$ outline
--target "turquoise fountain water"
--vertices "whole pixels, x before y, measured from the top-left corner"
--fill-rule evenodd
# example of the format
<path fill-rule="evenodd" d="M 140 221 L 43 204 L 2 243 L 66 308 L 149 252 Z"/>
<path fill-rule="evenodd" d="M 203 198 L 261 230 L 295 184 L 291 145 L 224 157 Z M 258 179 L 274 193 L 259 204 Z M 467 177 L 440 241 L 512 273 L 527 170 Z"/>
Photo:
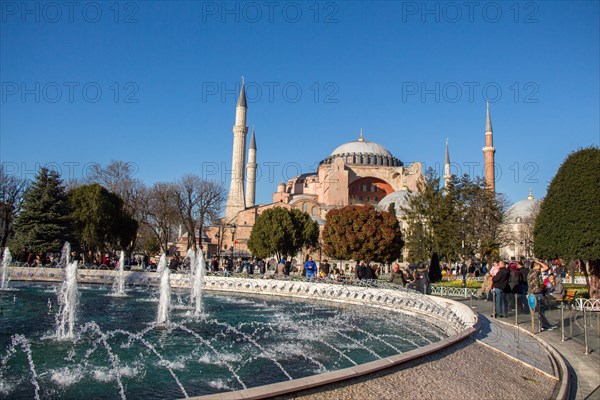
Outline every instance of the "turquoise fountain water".
<path fill-rule="evenodd" d="M 111 286 L 78 285 L 78 303 L 78 310 L 72 320 L 67 303 L 62 303 L 59 310 L 47 308 L 47 301 L 57 290 L 57 285 L 12 283 L 18 291 L 0 293 L 2 332 L 0 336 L 0 398 L 51 398 L 74 399 L 86 398 L 105 399 L 121 398 L 136 399 L 178 398 L 240 389 L 297 378 L 353 366 L 432 343 L 446 336 L 444 329 L 433 322 L 407 314 L 319 301 L 206 291 L 202 295 L 202 314 L 196 317 L 196 303 L 191 301 L 191 290 L 166 288 L 160 280 L 160 289 L 135 287 L 128 290 L 127 297 L 110 297 Z M 66 317 L 65 328 L 57 335 L 55 318 L 58 314 Z M 182 301 L 175 308 L 165 307 L 171 294 Z M 161 273 L 166 273 L 166 257 L 162 257 Z"/>

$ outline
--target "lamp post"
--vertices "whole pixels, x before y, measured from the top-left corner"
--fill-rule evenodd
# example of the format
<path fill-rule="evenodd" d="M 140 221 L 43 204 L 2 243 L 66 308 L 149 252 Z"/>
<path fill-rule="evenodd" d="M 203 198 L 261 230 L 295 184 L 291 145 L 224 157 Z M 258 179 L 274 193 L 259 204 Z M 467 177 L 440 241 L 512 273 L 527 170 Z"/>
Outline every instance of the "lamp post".
<path fill-rule="evenodd" d="M 420 233 L 419 238 L 419 256 L 420 260 L 418 261 L 422 262 L 423 260 L 423 238 L 424 234 L 423 229 L 424 231 L 424 225 L 422 221 L 420 224 L 420 226 L 421 228 L 419 232 Z"/>
<path fill-rule="evenodd" d="M 219 232 L 215 234 L 215 236 L 217 239 L 217 259 L 220 266 L 221 260 L 221 236 L 220 231 L 221 233 L 221 227 L 219 227 Z"/>
<path fill-rule="evenodd" d="M 466 236 L 464 228 L 464 217 L 462 217 L 461 220 L 463 226 L 462 233 L 462 243 L 461 241 L 462 249 L 462 259 L 463 257 L 462 266 L 463 284 L 463 288 L 466 288 L 467 267 L 466 263 L 466 259 L 465 242 Z"/>
<path fill-rule="evenodd" d="M 237 228 L 235 224 L 233 224 L 230 226 L 230 230 L 232 235 L 232 244 L 231 248 L 232 254 L 232 259 L 235 260 L 235 253 L 234 255 L 235 247 L 235 238 L 236 228 Z"/>

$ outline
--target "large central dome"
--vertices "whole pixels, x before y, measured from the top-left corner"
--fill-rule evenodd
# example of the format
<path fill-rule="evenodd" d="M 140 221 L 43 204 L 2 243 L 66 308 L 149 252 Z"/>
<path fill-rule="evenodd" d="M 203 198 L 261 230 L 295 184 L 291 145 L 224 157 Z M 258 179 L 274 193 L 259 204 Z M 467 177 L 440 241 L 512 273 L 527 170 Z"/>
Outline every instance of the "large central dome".
<path fill-rule="evenodd" d="M 391 152 L 383 146 L 374 142 L 364 140 L 361 129 L 360 139 L 345 143 L 339 146 L 324 160 L 320 163 L 330 164 L 335 158 L 343 158 L 346 164 L 363 165 L 396 166 L 403 166 L 402 162 L 391 154 Z"/>
<path fill-rule="evenodd" d="M 379 155 L 389 157 L 393 157 L 391 153 L 386 148 L 381 145 L 377 143 L 364 140 L 358 140 L 346 143 L 345 143 L 337 147 L 330 155 L 331 156 L 351 154 L 366 154 Z"/>

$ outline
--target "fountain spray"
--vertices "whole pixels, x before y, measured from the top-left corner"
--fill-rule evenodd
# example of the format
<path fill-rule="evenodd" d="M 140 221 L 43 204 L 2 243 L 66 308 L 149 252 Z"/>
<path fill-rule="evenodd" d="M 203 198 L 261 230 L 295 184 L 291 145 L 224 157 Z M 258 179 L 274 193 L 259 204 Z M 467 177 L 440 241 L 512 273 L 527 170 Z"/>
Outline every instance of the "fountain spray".
<path fill-rule="evenodd" d="M 57 299 L 59 306 L 59 311 L 56 318 L 57 326 L 57 339 L 72 339 L 73 337 L 79 293 L 78 294 L 77 273 L 78 262 L 75 260 L 70 260 L 70 245 L 67 241 L 63 247 L 61 259 L 61 264 L 66 263 L 64 271 L 65 278 L 58 292 Z"/>
<path fill-rule="evenodd" d="M 170 271 L 168 267 L 166 255 L 163 253 L 160 259 L 157 271 L 160 277 L 159 287 L 160 291 L 159 302 L 157 317 L 157 325 L 163 325 L 169 322 L 169 313 L 171 305 Z"/>
<path fill-rule="evenodd" d="M 112 291 L 113 296 L 117 296 L 121 297 L 125 296 L 124 272 L 125 258 L 125 252 L 121 250 L 115 282 L 113 285 L 113 293 Z"/>
<path fill-rule="evenodd" d="M 6 289 L 8 286 L 8 269 L 9 265 L 12 260 L 11 254 L 9 249 L 7 246 L 4 251 L 1 266 L 1 273 L 0 290 L 2 289 Z"/>

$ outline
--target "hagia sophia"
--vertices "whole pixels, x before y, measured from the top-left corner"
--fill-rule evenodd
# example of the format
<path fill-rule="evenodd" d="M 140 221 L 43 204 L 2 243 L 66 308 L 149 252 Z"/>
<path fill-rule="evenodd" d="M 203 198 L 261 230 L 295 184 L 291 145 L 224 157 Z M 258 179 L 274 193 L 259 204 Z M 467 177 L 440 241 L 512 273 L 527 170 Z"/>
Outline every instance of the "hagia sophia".
<path fill-rule="evenodd" d="M 381 144 L 366 140 L 361 129 L 357 139 L 340 145 L 326 158 L 320 162 L 316 172 L 303 174 L 278 184 L 269 204 L 255 204 L 257 159 L 258 151 L 253 127 L 248 147 L 246 141 L 248 130 L 246 119 L 248 110 L 243 80 L 236 108 L 236 117 L 233 129 L 232 172 L 224 216 L 217 225 L 206 228 L 202 235 L 202 246 L 207 256 L 251 257 L 247 243 L 257 218 L 264 210 L 274 207 L 297 208 L 307 213 L 323 228 L 328 210 L 352 204 L 371 204 L 380 210 L 387 210 L 391 203 L 395 204 L 401 227 L 403 227 L 401 207 L 407 205 L 407 197 L 417 190 L 417 182 L 423 178 L 422 163 L 416 162 L 406 165 Z M 490 190 L 495 191 L 493 131 L 488 103 L 486 114 L 484 157 L 484 177 Z M 523 230 L 522 223 L 527 217 L 533 198 L 530 192 L 528 199 L 514 204 L 512 209 L 518 208 L 519 214 L 509 227 L 516 232 Z M 500 251 L 505 257 L 515 257 L 527 251 L 522 239 L 520 246 L 513 244 Z M 447 141 L 443 179 L 447 181 L 450 177 L 450 159 Z M 187 235 L 183 234 L 177 244 L 178 249 L 182 254 L 187 246 Z"/>

